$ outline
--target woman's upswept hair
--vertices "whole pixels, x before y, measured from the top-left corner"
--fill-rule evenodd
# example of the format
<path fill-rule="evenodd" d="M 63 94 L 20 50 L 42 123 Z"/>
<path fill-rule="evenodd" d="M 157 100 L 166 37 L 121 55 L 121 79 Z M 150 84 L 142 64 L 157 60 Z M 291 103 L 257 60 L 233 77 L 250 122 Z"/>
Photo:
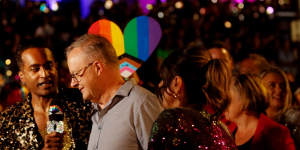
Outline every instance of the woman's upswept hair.
<path fill-rule="evenodd" d="M 160 74 L 163 82 L 163 86 L 159 89 L 158 94 L 159 97 L 162 98 L 163 92 L 167 92 L 171 82 L 175 76 L 180 76 L 183 80 L 185 92 L 186 105 L 190 105 L 198 108 L 203 109 L 203 106 L 207 104 L 211 106 L 215 110 L 215 114 L 218 116 L 224 111 L 228 104 L 228 97 L 227 95 L 229 87 L 229 81 L 231 76 L 231 72 L 226 64 L 223 60 L 212 60 L 209 54 L 206 50 L 201 47 L 194 46 L 181 51 L 176 51 L 171 54 L 166 58 L 161 67 Z"/>
<path fill-rule="evenodd" d="M 287 77 L 285 73 L 279 68 L 275 66 L 270 66 L 270 67 L 262 71 L 260 75 L 261 79 L 262 79 L 267 75 L 271 73 L 277 74 L 281 76 L 284 79 L 285 89 L 282 90 L 285 90 L 286 94 L 284 98 L 284 105 L 281 110 L 277 113 L 276 117 L 278 119 L 277 117 L 279 117 L 284 113 L 291 107 L 292 103 L 292 93 L 291 91 L 289 82 Z"/>
<path fill-rule="evenodd" d="M 234 74 L 231 81 L 234 88 L 238 91 L 241 96 L 241 101 L 243 101 L 243 110 L 245 110 L 249 113 L 255 114 L 255 115 L 259 116 L 259 114 L 264 113 L 265 113 L 266 108 L 268 107 L 268 103 L 269 95 L 267 90 L 263 85 L 260 78 L 258 76 L 249 74 Z"/>

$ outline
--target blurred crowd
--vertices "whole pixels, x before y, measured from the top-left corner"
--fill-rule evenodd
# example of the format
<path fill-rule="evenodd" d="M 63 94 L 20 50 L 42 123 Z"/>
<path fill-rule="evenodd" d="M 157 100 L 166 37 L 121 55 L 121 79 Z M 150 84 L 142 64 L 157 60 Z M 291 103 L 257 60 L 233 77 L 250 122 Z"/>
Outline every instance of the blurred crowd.
<path fill-rule="evenodd" d="M 299 85 L 299 42 L 292 42 L 291 37 L 290 22 L 296 17 L 282 17 L 275 15 L 276 11 L 293 11 L 297 12 L 297 1 L 282 1 L 287 3 L 279 5 L 278 1 L 256 1 L 252 2 L 244 1 L 244 3 L 239 4 L 229 0 L 217 1 L 208 1 L 210 0 L 196 1 L 192 0 L 186 1 L 168 1 L 166 2 L 156 1 L 156 4 L 147 6 L 149 13 L 147 14 L 141 8 L 138 1 L 114 1 L 112 8 L 105 8 L 105 1 L 95 1 L 90 8 L 90 15 L 86 18 L 81 18 L 80 11 L 79 1 L 59 2 L 59 9 L 56 11 L 45 11 L 41 9 L 41 5 L 46 2 L 34 2 L 27 0 L 22 7 L 18 1 L 8 0 L 0 0 L 0 11 L 1 15 L 0 34 L 0 73 L 1 101 L 2 107 L 6 107 L 11 101 L 15 101 L 15 97 L 22 97 L 27 92 L 20 90 L 19 96 L 13 93 L 14 89 L 21 89 L 18 80 L 16 63 L 14 60 L 14 54 L 19 47 L 33 43 L 42 46 L 51 48 L 59 64 L 61 85 L 69 86 L 69 77 L 63 52 L 66 47 L 79 36 L 87 32 L 90 25 L 94 22 L 102 18 L 106 18 L 115 22 L 123 29 L 128 22 L 133 18 L 142 15 L 146 15 L 153 17 L 160 23 L 163 33 L 162 39 L 156 50 L 137 72 L 141 80 L 141 84 L 145 87 L 153 91 L 160 80 L 159 76 L 158 69 L 163 59 L 167 57 L 169 53 L 183 49 L 192 43 L 193 44 L 203 45 L 207 48 L 216 47 L 224 47 L 230 54 L 233 61 L 233 67 L 236 68 L 244 64 L 249 65 L 244 68 L 248 68 L 250 63 L 244 60 L 249 57 L 249 54 L 257 54 L 265 59 L 270 63 L 278 66 L 285 71 L 291 85 L 292 92 L 295 93 Z M 274 12 L 267 12 L 267 6 L 274 8 Z M 12 60 L 7 64 L 6 59 Z M 152 70 L 156 70 L 155 74 Z M 11 94 L 15 96 L 8 96 Z"/>

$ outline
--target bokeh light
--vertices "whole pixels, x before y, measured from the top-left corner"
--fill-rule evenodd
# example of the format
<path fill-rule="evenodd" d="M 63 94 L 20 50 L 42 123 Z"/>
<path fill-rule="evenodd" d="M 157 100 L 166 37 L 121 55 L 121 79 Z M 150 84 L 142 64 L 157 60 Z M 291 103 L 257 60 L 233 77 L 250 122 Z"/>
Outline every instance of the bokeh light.
<path fill-rule="evenodd" d="M 11 63 L 11 60 L 10 59 L 6 59 L 5 62 L 5 63 L 8 67 Z"/>
<path fill-rule="evenodd" d="M 6 72 L 6 76 L 10 77 L 11 75 L 12 77 L 12 71 L 11 70 L 7 70 Z"/>
<path fill-rule="evenodd" d="M 153 9 L 153 5 L 151 4 L 147 4 L 146 7 L 148 10 L 152 10 Z"/>
<path fill-rule="evenodd" d="M 160 19 L 164 18 L 164 13 L 161 11 L 159 11 L 158 14 L 158 18 L 162 18 Z"/>
<path fill-rule="evenodd" d="M 211 0 L 212 3 L 216 4 L 218 1 L 219 0 Z"/>
<path fill-rule="evenodd" d="M 179 9 L 183 8 L 184 5 L 182 1 L 177 1 L 175 4 L 175 8 Z"/>
<path fill-rule="evenodd" d="M 225 21 L 224 25 L 226 29 L 227 28 L 231 28 L 232 27 L 232 23 L 229 21 Z"/>
<path fill-rule="evenodd" d="M 49 13 L 49 8 L 45 5 L 47 4 L 43 3 L 40 5 L 40 11 L 44 13 Z"/>
<path fill-rule="evenodd" d="M 264 6 L 260 6 L 259 9 L 260 14 L 261 13 L 265 13 L 265 7 Z"/>
<path fill-rule="evenodd" d="M 244 8 L 244 4 L 243 3 L 239 3 L 238 6 L 239 9 L 243 9 Z"/>
<path fill-rule="evenodd" d="M 241 13 L 238 17 L 240 21 L 244 21 L 245 20 L 245 16 L 242 14 Z"/>
<path fill-rule="evenodd" d="M 270 6 L 268 8 L 267 6 L 266 12 L 269 16 L 270 15 L 274 13 L 274 8 Z"/>
<path fill-rule="evenodd" d="M 54 11 L 58 11 L 59 7 L 57 2 L 53 3 L 50 7 L 51 10 Z"/>
<path fill-rule="evenodd" d="M 205 8 L 201 8 L 199 12 L 200 12 L 201 15 L 205 15 L 206 13 L 206 9 Z"/>
<path fill-rule="evenodd" d="M 112 8 L 113 6 L 113 1 L 111 0 L 107 0 L 104 5 L 105 9 L 109 9 L 108 10 Z"/>

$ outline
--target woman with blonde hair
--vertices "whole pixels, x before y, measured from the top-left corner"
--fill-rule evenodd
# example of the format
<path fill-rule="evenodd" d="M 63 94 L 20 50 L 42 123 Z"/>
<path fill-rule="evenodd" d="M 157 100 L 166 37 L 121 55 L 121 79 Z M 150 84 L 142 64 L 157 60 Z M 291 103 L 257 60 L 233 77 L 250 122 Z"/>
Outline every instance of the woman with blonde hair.
<path fill-rule="evenodd" d="M 287 76 L 286 75 L 280 68 L 274 66 L 270 66 L 272 67 L 266 69 L 262 72 L 260 76 L 262 80 L 265 87 L 267 88 L 270 95 L 269 104 L 266 110 L 266 112 L 267 116 L 275 121 L 288 127 L 295 142 L 296 147 L 300 150 L 300 112 L 299 108 L 296 108 L 292 107 L 292 94 Z"/>
<path fill-rule="evenodd" d="M 294 150 L 295 146 L 293 140 L 290 135 L 289 130 L 284 126 L 277 123 L 264 115 L 265 110 L 267 106 L 268 93 L 266 88 L 261 84 L 261 80 L 257 77 L 253 75 L 248 75 L 244 74 L 242 75 L 234 75 L 232 79 L 230 87 L 230 91 L 231 99 L 228 108 L 225 113 L 226 119 L 230 120 L 236 124 L 236 128 L 233 132 L 234 139 L 238 149 L 243 150 L 245 149 L 250 150 Z"/>
<path fill-rule="evenodd" d="M 262 71 L 260 75 L 264 85 L 268 90 L 270 95 L 269 105 L 266 110 L 266 113 L 268 117 L 278 122 L 280 122 L 282 115 L 291 107 L 292 101 L 292 95 L 290 87 L 289 82 L 286 75 L 280 68 L 273 66 Z"/>

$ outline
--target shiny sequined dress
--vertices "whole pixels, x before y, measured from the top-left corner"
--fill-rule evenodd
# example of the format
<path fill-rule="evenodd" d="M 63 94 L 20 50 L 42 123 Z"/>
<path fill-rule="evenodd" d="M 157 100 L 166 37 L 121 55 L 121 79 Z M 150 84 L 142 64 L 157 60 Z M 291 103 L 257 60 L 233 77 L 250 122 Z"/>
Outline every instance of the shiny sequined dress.
<path fill-rule="evenodd" d="M 153 125 L 152 131 L 148 148 L 150 150 L 229 150 L 236 149 L 233 139 L 227 129 L 218 121 L 213 120 L 209 114 L 204 111 L 199 111 L 190 109 L 182 108 L 178 108 L 174 109 L 170 109 L 163 111 Z"/>
<path fill-rule="evenodd" d="M 39 130 L 33 116 L 33 109 L 31 103 L 31 96 L 29 95 L 27 99 L 15 105 L 0 113 L 0 150 L 4 150 L 9 149 L 13 150 L 22 149 L 30 149 L 34 150 L 38 149 L 42 149 L 44 144 L 43 137 L 45 135 L 45 131 L 39 131 Z M 92 111 L 92 107 L 90 103 L 85 103 L 81 100 L 81 95 L 74 91 L 70 89 L 61 91 L 56 98 L 61 101 L 61 108 L 63 109 L 65 118 L 64 117 L 64 122 L 66 122 L 65 132 L 67 137 L 64 137 L 64 149 L 76 149 L 81 150 L 87 148 L 88 140 L 91 128 L 92 123 L 89 118 L 90 118 Z"/>

